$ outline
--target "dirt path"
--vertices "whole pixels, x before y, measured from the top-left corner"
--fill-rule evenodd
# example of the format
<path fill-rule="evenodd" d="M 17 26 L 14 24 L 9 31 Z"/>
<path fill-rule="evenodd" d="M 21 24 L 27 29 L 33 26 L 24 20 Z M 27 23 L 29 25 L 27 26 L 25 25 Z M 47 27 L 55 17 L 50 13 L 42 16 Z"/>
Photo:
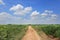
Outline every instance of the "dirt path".
<path fill-rule="evenodd" d="M 41 40 L 41 38 L 34 29 L 30 26 L 29 26 L 25 36 L 21 39 L 24 40 Z"/>
<path fill-rule="evenodd" d="M 56 39 L 52 39 L 47 36 L 43 31 L 40 31 L 39 36 L 38 33 L 35 31 L 37 30 L 35 30 L 30 26 L 29 26 L 27 31 L 25 35 L 23 36 L 22 40 L 54 40 Z M 21 40 L 19 39 L 21 35 L 17 34 L 19 35 L 14 39 L 17 40 Z"/>

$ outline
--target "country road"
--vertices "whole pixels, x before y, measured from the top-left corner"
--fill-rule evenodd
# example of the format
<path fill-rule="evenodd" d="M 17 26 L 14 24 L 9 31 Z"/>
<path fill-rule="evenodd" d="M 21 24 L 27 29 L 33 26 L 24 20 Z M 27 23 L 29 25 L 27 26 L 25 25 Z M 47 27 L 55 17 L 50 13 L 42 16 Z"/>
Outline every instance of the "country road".
<path fill-rule="evenodd" d="M 43 31 L 40 31 L 39 35 L 38 33 L 32 26 L 28 26 L 28 28 L 25 34 L 21 39 L 22 40 L 58 40 L 56 39 L 52 39 L 46 35 Z M 14 39 L 16 40 L 20 40 L 20 36 L 22 36 L 18 34 L 18 36 Z"/>
<path fill-rule="evenodd" d="M 25 35 L 22 39 L 23 40 L 41 40 L 41 38 L 34 29 L 30 26 L 29 26 L 27 31 Z"/>

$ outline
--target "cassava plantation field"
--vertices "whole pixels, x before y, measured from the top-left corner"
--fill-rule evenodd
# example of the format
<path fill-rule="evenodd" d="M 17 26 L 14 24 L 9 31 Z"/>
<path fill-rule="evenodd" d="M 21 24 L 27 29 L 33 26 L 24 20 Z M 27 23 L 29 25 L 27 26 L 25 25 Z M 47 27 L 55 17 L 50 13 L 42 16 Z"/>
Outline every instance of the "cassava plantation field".
<path fill-rule="evenodd" d="M 32 39 L 30 39 L 31 40 L 33 39 L 33 37 L 37 38 L 35 36 L 37 36 L 37 37 L 40 36 L 41 39 L 38 40 L 60 40 L 59 38 L 60 38 L 60 24 L 50 24 L 48 25 L 48 24 L 39 24 L 39 25 L 36 24 L 36 25 L 12 25 L 12 24 L 8 24 L 8 25 L 0 25 L 0 40 L 24 40 L 27 39 L 27 38 L 32 37 Z M 30 35 L 29 37 L 28 35 Z M 30 27 L 28 28 L 28 27 Z M 29 34 L 27 35 L 27 34 Z M 37 36 L 37 35 L 39 35 Z M 34 36 L 33 36 L 34 35 Z M 28 36 L 28 37 L 27 36 Z"/>
<path fill-rule="evenodd" d="M 26 30 L 27 30 L 27 25 L 12 25 L 8 24 L 10 25 L 0 25 L 0 40 L 13 40 L 17 39 L 17 36 L 18 38 L 18 39 L 22 40 L 21 39 L 23 35 L 24 35 Z M 19 34 L 20 35 L 19 38 L 17 35 Z"/>
<path fill-rule="evenodd" d="M 38 33 L 40 36 L 44 37 L 48 36 L 50 39 L 51 40 L 60 40 L 60 24 L 43 24 L 41 25 L 33 25 L 33 29 L 34 27 L 35 29 Z M 47 39 L 48 39 L 48 38 L 47 37 Z"/>

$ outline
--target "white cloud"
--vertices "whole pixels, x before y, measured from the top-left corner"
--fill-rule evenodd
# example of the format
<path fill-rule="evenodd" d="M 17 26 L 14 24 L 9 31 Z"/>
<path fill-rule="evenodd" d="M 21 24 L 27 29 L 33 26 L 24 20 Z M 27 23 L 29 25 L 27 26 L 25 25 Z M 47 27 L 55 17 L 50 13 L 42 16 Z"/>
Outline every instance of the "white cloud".
<path fill-rule="evenodd" d="M 57 15 L 55 14 L 50 15 L 53 17 L 57 17 Z"/>
<path fill-rule="evenodd" d="M 31 12 L 32 11 L 32 7 L 25 7 L 25 8 L 20 4 L 18 4 L 10 8 L 10 10 L 15 12 L 13 13 L 16 15 L 26 15 L 26 14 Z"/>
<path fill-rule="evenodd" d="M 24 7 L 20 4 L 19 4 L 12 6 L 10 9 L 10 10 L 15 11 L 22 10 Z"/>
<path fill-rule="evenodd" d="M 25 13 L 30 13 L 28 12 L 32 11 L 32 7 L 26 7 L 24 10 Z"/>
<path fill-rule="evenodd" d="M 49 10 L 45 10 L 45 12 L 42 12 L 45 14 L 41 16 L 45 16 L 44 17 L 49 23 L 50 21 L 55 22 L 57 20 L 57 16 L 53 11 Z"/>
<path fill-rule="evenodd" d="M 42 13 L 41 14 L 42 17 L 51 16 L 52 13 L 53 15 L 53 11 L 49 10 L 46 10 Z"/>
<path fill-rule="evenodd" d="M 31 16 L 35 16 L 39 15 L 39 12 L 35 11 L 33 11 L 31 15 Z"/>
<path fill-rule="evenodd" d="M 45 10 L 45 11 L 41 13 L 36 11 L 33 11 L 31 15 L 31 19 L 32 23 L 52 23 L 56 22 L 57 18 L 57 16 L 54 12 L 49 10 Z"/>
<path fill-rule="evenodd" d="M 33 11 L 30 16 L 31 16 L 31 18 L 36 20 L 37 19 L 39 18 L 40 14 L 38 11 Z"/>
<path fill-rule="evenodd" d="M 0 0 L 0 4 L 6 5 L 5 4 L 3 1 L 4 0 Z"/>
<path fill-rule="evenodd" d="M 45 10 L 42 14 L 41 12 L 41 17 L 45 17 L 49 18 L 53 17 L 57 17 L 57 16 L 54 12 L 49 10 Z"/>
<path fill-rule="evenodd" d="M 49 15 L 47 13 L 43 13 L 42 12 L 41 17 L 45 17 Z"/>
<path fill-rule="evenodd" d="M 5 12 L 1 12 L 0 15 L 0 24 L 5 24 L 14 23 L 18 23 L 21 19 L 21 17 L 17 17 Z"/>
<path fill-rule="evenodd" d="M 52 13 L 54 12 L 50 10 L 46 10 L 44 12 L 48 13 Z"/>
<path fill-rule="evenodd" d="M 29 15 L 26 16 L 26 17 L 23 18 L 23 16 L 21 17 L 20 16 L 13 15 L 6 12 L 2 12 L 0 13 L 0 24 L 43 24 L 44 23 L 44 24 L 48 24 L 48 23 L 56 23 L 57 17 L 58 15 L 55 14 L 55 13 L 52 13 L 50 14 L 48 12 L 47 13 L 45 11 L 41 13 L 37 11 L 34 11 Z M 29 17 L 29 19 L 26 18 L 26 17 Z M 44 17 L 42 17 L 43 15 Z M 25 9 L 28 10 L 28 9 Z M 27 7 L 26 7 L 27 8 Z M 30 10 L 30 9 L 29 9 Z"/>
<path fill-rule="evenodd" d="M 57 19 L 58 16 L 56 14 L 52 14 L 51 17 L 53 20 Z"/>

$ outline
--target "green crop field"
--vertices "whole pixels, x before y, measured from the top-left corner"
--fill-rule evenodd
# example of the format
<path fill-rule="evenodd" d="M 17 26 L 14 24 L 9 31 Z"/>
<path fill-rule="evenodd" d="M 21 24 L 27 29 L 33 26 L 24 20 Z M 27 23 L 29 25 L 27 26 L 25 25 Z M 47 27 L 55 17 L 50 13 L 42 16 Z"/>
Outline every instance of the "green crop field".
<path fill-rule="evenodd" d="M 15 25 L 10 24 L 6 25 L 0 25 L 0 40 L 15 40 L 17 36 L 19 39 L 19 40 L 23 39 L 22 38 L 25 34 L 28 28 L 28 25 Z M 60 25 L 58 24 L 48 24 L 50 25 L 46 24 L 40 24 L 42 25 L 38 24 L 40 25 L 31 25 L 39 34 L 41 30 L 42 31 L 48 35 L 53 35 L 51 36 L 58 38 L 56 37 L 60 38 Z M 18 36 L 19 34 L 19 38 Z"/>
<path fill-rule="evenodd" d="M 23 35 L 24 35 L 26 30 L 27 30 L 27 25 L 12 25 L 8 24 L 10 25 L 0 25 L 0 40 L 15 40 L 15 38 L 19 33 L 19 36 L 20 34 L 19 39 L 21 39 Z"/>
<path fill-rule="evenodd" d="M 33 25 L 33 28 L 35 28 L 39 34 L 41 30 L 42 31 L 46 33 L 48 35 L 52 35 L 53 37 L 60 38 L 60 24 L 48 24 L 50 25 L 46 24 L 42 24 L 44 25 Z"/>

